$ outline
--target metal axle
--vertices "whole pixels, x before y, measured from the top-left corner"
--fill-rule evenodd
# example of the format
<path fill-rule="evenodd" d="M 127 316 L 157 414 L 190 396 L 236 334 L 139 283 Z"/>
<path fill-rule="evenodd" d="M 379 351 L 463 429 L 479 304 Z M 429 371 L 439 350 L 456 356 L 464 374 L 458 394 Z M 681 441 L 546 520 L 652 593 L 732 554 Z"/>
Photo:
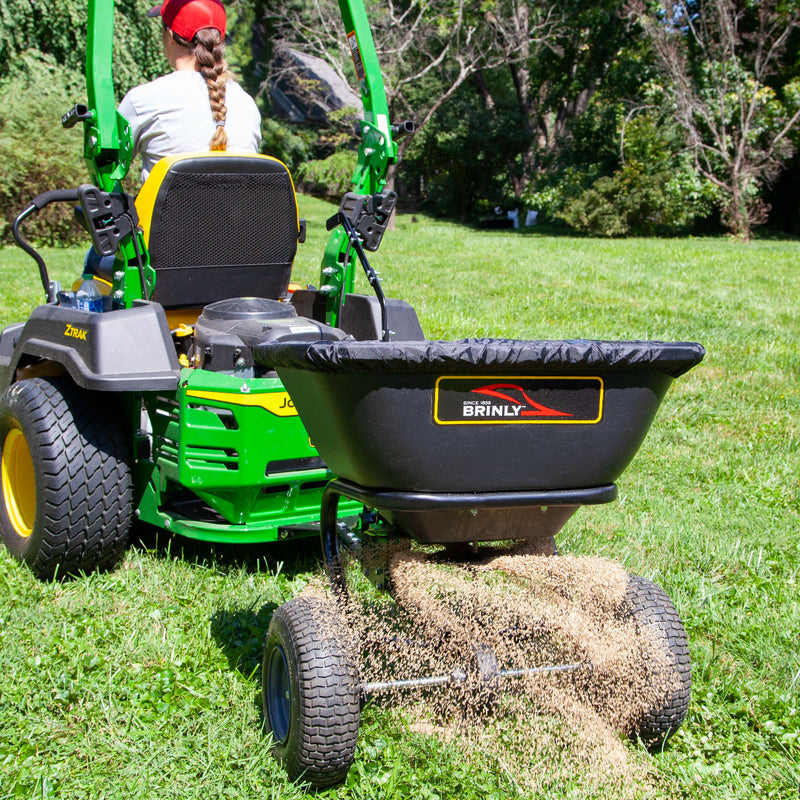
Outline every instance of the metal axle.
<path fill-rule="evenodd" d="M 434 676 L 421 678 L 379 682 L 370 682 L 362 685 L 361 690 L 364 695 L 387 690 L 406 688 L 442 686 L 464 682 L 468 675 L 459 669 L 448 675 Z M 521 677 L 540 674 L 552 674 L 566 672 L 572 672 L 586 668 L 591 668 L 591 662 L 530 668 L 500 670 L 490 677 L 494 678 Z M 484 680 L 488 679 L 484 675 Z"/>

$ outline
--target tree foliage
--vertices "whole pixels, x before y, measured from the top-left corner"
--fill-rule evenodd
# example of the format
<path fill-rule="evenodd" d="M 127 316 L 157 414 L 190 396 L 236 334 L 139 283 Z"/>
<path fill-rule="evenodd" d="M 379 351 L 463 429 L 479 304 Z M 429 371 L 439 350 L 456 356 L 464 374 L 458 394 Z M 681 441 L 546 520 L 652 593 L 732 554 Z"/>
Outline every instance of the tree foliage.
<path fill-rule="evenodd" d="M 430 209 L 440 214 L 468 220 L 476 215 L 490 214 L 495 206 L 510 207 L 514 202 L 510 170 L 515 166 L 511 154 L 522 152 L 527 142 L 518 115 L 518 110 L 509 97 L 498 97 L 493 113 L 487 114 L 480 97 L 471 86 L 464 86 L 447 105 L 447 114 L 435 115 L 412 141 L 401 169 L 403 186 L 418 195 L 424 195 Z"/>
<path fill-rule="evenodd" d="M 620 166 L 613 174 L 600 177 L 588 188 L 562 205 L 555 214 L 576 230 L 602 236 L 650 235 L 673 233 L 687 228 L 695 218 L 709 214 L 714 197 L 713 187 L 696 173 L 687 153 L 682 151 L 670 137 L 672 131 L 651 107 L 638 114 L 631 113 L 624 121 L 620 135 Z"/>
<path fill-rule="evenodd" d="M 560 18 L 551 7 L 540 14 L 527 12 L 535 5 L 526 0 L 495 0 L 487 4 L 474 0 L 413 0 L 402 2 L 391 1 L 367 3 L 376 50 L 381 64 L 390 112 L 395 120 L 411 120 L 418 130 L 422 130 L 476 73 L 525 61 L 533 44 L 546 41 L 558 27 Z M 344 47 L 338 3 L 334 0 L 318 0 L 313 6 L 301 5 L 281 10 L 277 30 L 282 40 L 293 47 L 326 59 L 342 78 L 353 80 L 349 51 Z M 411 139 L 399 141 L 399 157 L 404 158 Z"/>
<path fill-rule="evenodd" d="M 87 0 L 37 0 L 31 3 L 18 0 L 0 0 L 0 79 L 11 74 L 17 56 L 34 51 L 53 58 L 56 63 L 74 71 L 83 72 L 84 67 L 87 31 Z M 130 87 L 154 77 L 164 71 L 166 64 L 161 53 L 160 30 L 154 21 L 145 17 L 141 4 L 134 0 L 115 0 L 115 57 L 114 72 L 115 86 L 120 97 Z"/>
<path fill-rule="evenodd" d="M 682 0 L 646 7 L 641 0 L 636 0 L 631 10 L 646 31 L 654 47 L 657 61 L 665 77 L 669 100 L 692 153 L 697 171 L 717 187 L 723 220 L 734 235 L 748 240 L 754 227 L 766 221 L 768 208 L 762 198 L 764 187 L 772 182 L 794 150 L 789 135 L 800 120 L 800 82 L 795 79 L 776 90 L 770 83 L 775 78 L 789 38 L 800 22 L 798 5 L 777 0 Z"/>
<path fill-rule="evenodd" d="M 398 186 L 439 214 L 474 220 L 490 213 L 495 206 L 533 208 L 576 229 L 610 236 L 685 230 L 717 205 L 728 228 L 745 239 L 773 205 L 785 207 L 787 197 L 800 200 L 792 181 L 773 182 L 787 163 L 793 176 L 800 168 L 793 154 L 800 142 L 800 35 L 797 0 L 487 0 L 366 0 L 394 122 L 414 120 L 418 134 L 400 140 Z M 77 184 L 86 178 L 78 130 L 62 131 L 57 119 L 84 94 L 82 77 L 86 37 L 87 0 L 0 0 L 0 149 L 5 165 L 0 184 L 3 217 L 10 218 L 38 190 Z M 351 122 L 331 118 L 328 125 L 296 125 L 275 116 L 269 102 L 270 70 L 276 46 L 283 44 L 323 58 L 355 88 L 355 78 L 336 1 L 228 0 L 228 61 L 263 110 L 264 150 L 285 160 L 307 186 L 328 184 L 319 191 L 339 191 L 356 147 Z M 114 82 L 117 95 L 166 71 L 157 23 L 145 17 L 139 0 L 115 0 Z M 36 234 L 63 241 L 75 234 L 67 214 Z"/>
<path fill-rule="evenodd" d="M 71 103 L 86 100 L 82 74 L 57 64 L 53 56 L 31 51 L 13 58 L 11 74 L 0 81 L 0 161 L 3 165 L 0 175 L 0 242 L 11 242 L 11 223 L 17 215 L 37 194 L 52 189 L 74 188 L 87 180 L 82 157 L 82 136 L 78 127 L 67 131 L 60 126 L 60 118 Z M 53 204 L 26 222 L 26 236 L 50 244 L 70 244 L 86 238 L 76 223 L 71 209 L 65 204 Z"/>

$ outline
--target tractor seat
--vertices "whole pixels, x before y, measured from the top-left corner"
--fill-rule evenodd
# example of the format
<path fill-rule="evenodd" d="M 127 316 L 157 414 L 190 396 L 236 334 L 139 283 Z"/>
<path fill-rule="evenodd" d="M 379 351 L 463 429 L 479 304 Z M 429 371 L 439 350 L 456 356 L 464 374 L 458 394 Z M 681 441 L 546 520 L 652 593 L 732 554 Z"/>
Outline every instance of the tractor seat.
<path fill-rule="evenodd" d="M 151 298 L 166 309 L 199 308 L 215 301 L 244 296 L 278 299 L 286 296 L 293 260 L 302 234 L 293 182 L 286 166 L 277 159 L 265 155 L 209 152 L 166 157 L 157 163 L 136 198 L 136 206 L 150 258 L 150 264 L 156 273 L 156 286 Z"/>

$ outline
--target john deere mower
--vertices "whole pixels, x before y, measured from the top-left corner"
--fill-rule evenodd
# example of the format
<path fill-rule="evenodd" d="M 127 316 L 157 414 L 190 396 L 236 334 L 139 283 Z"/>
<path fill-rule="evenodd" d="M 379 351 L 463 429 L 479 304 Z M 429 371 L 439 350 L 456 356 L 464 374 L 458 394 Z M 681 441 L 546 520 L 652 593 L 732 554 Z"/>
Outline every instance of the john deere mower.
<path fill-rule="evenodd" d="M 120 189 L 132 159 L 128 123 L 117 113 L 111 80 L 113 0 L 89 0 L 86 103 L 64 114 L 63 125 L 82 124 L 90 183 L 75 189 L 49 191 L 33 199 L 14 222 L 14 239 L 37 263 L 46 301 L 0 334 L 0 445 L 3 451 L 0 526 L 6 547 L 44 580 L 112 566 L 123 551 L 133 517 L 169 532 L 212 542 L 249 543 L 320 536 L 336 610 L 349 596 L 341 551 L 358 554 L 363 543 L 397 538 L 444 549 L 511 540 L 549 543 L 579 506 L 614 501 L 617 480 L 640 445 L 671 382 L 703 359 L 703 347 L 694 343 L 500 340 L 427 341 L 409 304 L 385 296 L 366 254 L 378 249 L 397 197 L 384 184 L 397 152 L 393 138 L 411 126 L 390 124 L 380 70 L 362 0 L 339 0 L 363 101 L 360 150 L 352 188 L 331 220 L 318 287 L 288 291 L 292 262 L 304 234 L 291 177 L 282 162 L 265 155 L 197 153 L 168 158 L 157 164 L 135 200 Z M 276 611 L 266 640 L 263 675 L 265 725 L 290 776 L 322 787 L 342 780 L 354 758 L 361 700 L 369 689 L 358 676 L 358 642 L 347 644 L 315 600 L 297 597 Z M 73 293 L 50 280 L 45 261 L 21 234 L 24 220 L 51 202 L 73 203 L 97 254 L 114 257 L 113 267 L 87 278 L 102 290 L 102 311 L 84 310 Z M 678 728 L 688 707 L 690 676 L 686 635 L 674 608 L 659 587 L 638 582 L 628 608 L 664 645 L 676 685 L 643 716 L 638 732 L 655 747 Z M 511 674 L 485 652 L 471 666 L 486 678 Z M 371 293 L 355 293 L 355 274 L 365 271 Z M 461 681 L 458 669 L 444 679 L 419 676 L 419 684 Z"/>

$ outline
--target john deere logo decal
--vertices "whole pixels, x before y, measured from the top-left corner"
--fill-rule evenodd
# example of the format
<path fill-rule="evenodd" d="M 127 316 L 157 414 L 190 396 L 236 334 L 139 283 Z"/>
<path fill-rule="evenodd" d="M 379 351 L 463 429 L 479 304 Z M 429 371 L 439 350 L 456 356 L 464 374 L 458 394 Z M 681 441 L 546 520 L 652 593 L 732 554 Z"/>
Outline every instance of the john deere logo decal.
<path fill-rule="evenodd" d="M 439 424 L 591 424 L 601 421 L 603 400 L 603 380 L 598 377 L 533 377 L 519 376 L 488 379 L 478 376 L 447 376 L 436 380 L 434 402 L 434 421 Z"/>
<path fill-rule="evenodd" d="M 293 402 L 287 392 L 273 392 L 249 394 L 243 394 L 231 392 L 222 392 L 208 391 L 189 389 L 186 394 L 188 398 L 198 398 L 226 403 L 232 405 L 262 408 L 277 416 L 282 417 L 299 416 Z"/>

